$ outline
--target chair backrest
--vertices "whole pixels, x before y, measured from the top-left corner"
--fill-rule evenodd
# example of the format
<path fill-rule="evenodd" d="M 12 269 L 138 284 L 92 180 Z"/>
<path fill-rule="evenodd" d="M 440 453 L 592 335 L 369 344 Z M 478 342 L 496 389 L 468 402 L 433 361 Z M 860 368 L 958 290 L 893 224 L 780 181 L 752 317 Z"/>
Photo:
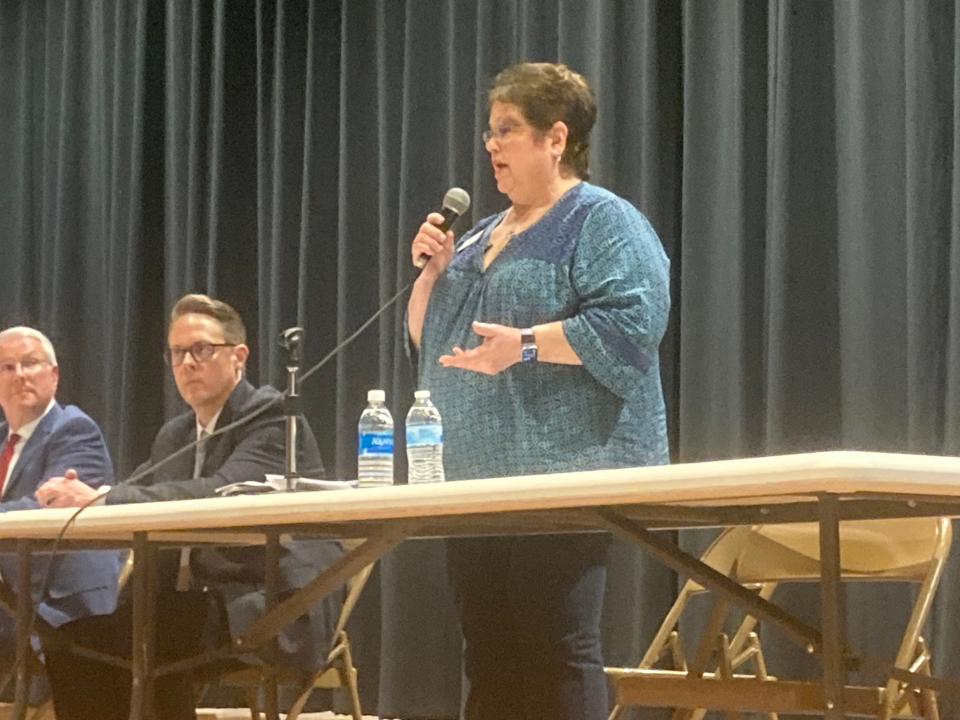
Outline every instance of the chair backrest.
<path fill-rule="evenodd" d="M 952 523 L 947 517 L 844 521 L 840 523 L 841 557 L 841 574 L 844 579 L 923 582 L 934 564 L 942 562 L 949 552 L 952 536 Z M 739 526 L 724 530 L 701 556 L 702 562 L 745 585 L 757 586 L 767 582 L 814 582 L 820 579 L 819 529 L 817 523 L 791 523 L 774 525 Z M 687 592 L 702 593 L 704 588 L 694 581 L 688 581 Z"/>
<path fill-rule="evenodd" d="M 840 522 L 841 577 L 847 580 L 871 580 L 923 582 L 933 566 L 942 561 L 949 551 L 953 529 L 949 519 L 936 517 L 848 521 Z M 743 583 L 814 581 L 820 580 L 820 558 L 819 529 L 816 523 L 753 526 L 741 541 L 738 554 L 733 564 L 731 576 Z"/>

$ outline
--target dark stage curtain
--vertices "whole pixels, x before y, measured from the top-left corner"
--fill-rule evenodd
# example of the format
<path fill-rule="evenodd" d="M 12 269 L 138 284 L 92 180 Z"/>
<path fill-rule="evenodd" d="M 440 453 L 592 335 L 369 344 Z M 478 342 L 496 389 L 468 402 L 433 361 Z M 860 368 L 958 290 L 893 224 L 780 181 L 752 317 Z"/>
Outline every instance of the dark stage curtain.
<path fill-rule="evenodd" d="M 407 248 L 414 229 L 452 184 L 471 190 L 474 220 L 504 206 L 494 187 L 479 134 L 486 126 L 485 90 L 497 69 L 520 59 L 563 60 L 592 79 L 601 109 L 592 147 L 592 180 L 632 200 L 651 218 L 672 260 L 674 305 L 662 356 L 674 457 L 683 461 L 839 448 L 954 454 L 960 447 L 960 73 L 960 13 L 948 0 L 689 0 L 407 0 L 403 1 L 119 0 L 3 0 L 0 17 L 0 325 L 30 323 L 49 333 L 61 353 L 62 399 L 82 406 L 102 423 L 121 473 L 138 463 L 162 419 L 181 407 L 160 357 L 169 304 L 186 291 L 205 291 L 227 299 L 244 314 L 252 337 L 251 379 L 283 385 L 283 359 L 274 339 L 284 326 L 306 327 L 308 360 L 317 360 L 411 280 Z M 365 706 L 389 717 L 455 718 L 459 705 L 459 636 L 437 542 L 405 545 L 385 559 L 353 622 Z M 402 301 L 303 387 L 307 410 L 332 475 L 354 474 L 355 427 L 368 387 L 383 386 L 398 421 L 412 401 L 413 377 L 402 351 Z M 675 577 L 624 544 L 614 545 L 605 631 L 609 663 L 635 663 L 675 593 Z M 944 580 L 930 633 L 938 668 L 954 678 L 960 674 L 960 563 L 957 557 Z M 903 622 L 909 591 L 871 589 L 851 596 L 853 644 L 873 650 L 876 627 Z M 784 647 L 783 662 L 803 664 Z M 684 535 L 691 548 L 705 539 Z"/>

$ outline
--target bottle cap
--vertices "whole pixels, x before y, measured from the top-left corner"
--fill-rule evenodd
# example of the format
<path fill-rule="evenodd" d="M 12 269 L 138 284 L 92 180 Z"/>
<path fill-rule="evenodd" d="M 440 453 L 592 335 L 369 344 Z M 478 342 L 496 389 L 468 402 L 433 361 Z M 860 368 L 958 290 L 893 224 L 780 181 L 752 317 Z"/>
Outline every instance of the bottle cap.
<path fill-rule="evenodd" d="M 385 402 L 385 391 L 381 389 L 370 389 L 367 394 L 367 402 L 377 402 L 381 403 Z"/>
<path fill-rule="evenodd" d="M 418 390 L 414 392 L 414 396 L 416 400 L 425 399 L 429 399 L 431 395 L 429 390 Z"/>

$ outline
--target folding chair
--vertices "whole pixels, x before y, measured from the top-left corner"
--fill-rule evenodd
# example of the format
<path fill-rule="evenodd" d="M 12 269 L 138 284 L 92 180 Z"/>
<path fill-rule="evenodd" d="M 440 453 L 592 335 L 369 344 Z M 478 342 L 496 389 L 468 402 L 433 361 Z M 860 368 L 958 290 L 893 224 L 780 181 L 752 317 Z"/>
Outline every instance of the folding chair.
<path fill-rule="evenodd" d="M 55 720 L 52 698 L 48 698 L 28 711 L 27 720 Z M 28 677 L 37 677 L 45 675 L 45 667 L 42 660 L 35 652 L 31 651 L 27 659 L 28 665 Z M 15 611 L 16 597 L 12 590 L 0 580 L 0 602 L 12 615 Z M 0 668 L 0 688 L 5 688 L 16 681 L 16 662 Z M 133 555 L 130 551 L 118 577 L 118 592 L 122 590 L 130 575 L 133 564 Z M 0 703 L 0 720 L 4 719 L 12 706 L 5 703 Z"/>
<path fill-rule="evenodd" d="M 47 698 L 38 705 L 30 707 L 27 714 L 27 720 L 55 720 L 52 698 Z M 16 662 L 0 669 L 0 688 L 5 689 L 12 686 L 16 679 Z M 35 653 L 31 652 L 27 660 L 30 666 L 28 671 L 31 678 L 44 675 L 45 671 L 43 663 Z M 7 703 L 0 703 L 0 720 L 12 716 L 13 704 Z"/>
<path fill-rule="evenodd" d="M 345 627 L 374 567 L 372 562 L 351 578 L 347 584 L 347 594 L 333 636 L 333 641 L 324 665 L 315 674 L 305 674 L 302 670 L 280 667 L 252 667 L 224 674 L 220 679 L 220 684 L 229 687 L 239 687 L 245 690 L 252 718 L 260 718 L 260 690 L 266 683 L 275 681 L 278 685 L 298 687 L 299 691 L 297 698 L 286 714 L 286 720 L 297 720 L 312 692 L 318 689 L 346 688 L 350 695 L 352 720 L 363 720 L 358 689 L 358 674 L 353 662 L 350 643 Z M 342 543 L 347 552 L 360 545 L 363 540 L 348 540 Z"/>
<path fill-rule="evenodd" d="M 617 720 L 626 705 L 674 708 L 673 720 L 700 720 L 709 709 L 723 711 L 731 718 L 739 718 L 742 710 L 763 713 L 770 720 L 776 720 L 780 712 L 822 716 L 824 704 L 823 683 L 779 679 L 770 675 L 755 628 L 757 620 L 748 614 L 738 625 L 732 637 L 723 633 L 729 605 L 717 599 L 694 656 L 687 656 L 677 628 L 690 599 L 706 590 L 695 581 L 687 580 L 637 668 L 606 668 L 616 690 L 618 702 L 608 720 Z M 892 666 L 896 668 L 931 676 L 931 654 L 920 634 L 929 614 L 951 545 L 952 527 L 949 518 L 910 518 L 906 519 L 849 521 L 840 523 L 841 573 L 842 581 L 907 582 L 919 584 L 919 591 Z M 769 599 L 779 583 L 816 582 L 820 579 L 819 531 L 816 523 L 734 527 L 723 532 L 701 557 L 703 562 Z M 940 720 L 936 694 L 891 678 L 882 687 L 847 686 L 843 689 L 847 714 L 884 719 L 907 717 Z M 666 654 L 671 660 L 669 669 L 655 667 Z"/>
<path fill-rule="evenodd" d="M 300 691 L 293 705 L 287 711 L 286 720 L 297 720 L 312 692 L 318 689 L 346 688 L 349 692 L 351 701 L 351 713 L 354 720 L 363 720 L 358 689 L 358 674 L 353 662 L 350 643 L 346 628 L 348 620 L 373 569 L 372 562 L 352 577 L 347 584 L 347 593 L 333 635 L 333 640 L 324 665 L 318 672 L 310 674 L 298 669 L 279 667 L 251 667 L 226 673 L 218 679 L 223 686 L 243 688 L 245 691 L 252 718 L 260 718 L 260 688 L 273 680 L 279 685 L 298 687 Z M 132 550 L 121 572 L 118 585 L 122 590 L 132 573 L 134 562 Z M 346 540 L 341 543 L 347 551 L 359 546 L 364 540 Z M 38 710 L 50 711 L 50 715 L 32 717 L 28 720 L 52 720 L 52 702 L 49 708 L 42 706 Z"/>

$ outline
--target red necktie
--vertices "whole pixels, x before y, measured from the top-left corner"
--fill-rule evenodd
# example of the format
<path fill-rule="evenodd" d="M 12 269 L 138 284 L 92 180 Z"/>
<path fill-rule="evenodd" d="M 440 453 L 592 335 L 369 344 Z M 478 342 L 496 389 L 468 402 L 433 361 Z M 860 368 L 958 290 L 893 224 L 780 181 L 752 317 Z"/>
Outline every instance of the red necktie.
<path fill-rule="evenodd" d="M 7 439 L 0 457 L 0 495 L 2 493 L 7 477 L 9 466 L 13 456 L 16 444 L 20 441 L 20 436 L 14 433 L 10 435 Z"/>

